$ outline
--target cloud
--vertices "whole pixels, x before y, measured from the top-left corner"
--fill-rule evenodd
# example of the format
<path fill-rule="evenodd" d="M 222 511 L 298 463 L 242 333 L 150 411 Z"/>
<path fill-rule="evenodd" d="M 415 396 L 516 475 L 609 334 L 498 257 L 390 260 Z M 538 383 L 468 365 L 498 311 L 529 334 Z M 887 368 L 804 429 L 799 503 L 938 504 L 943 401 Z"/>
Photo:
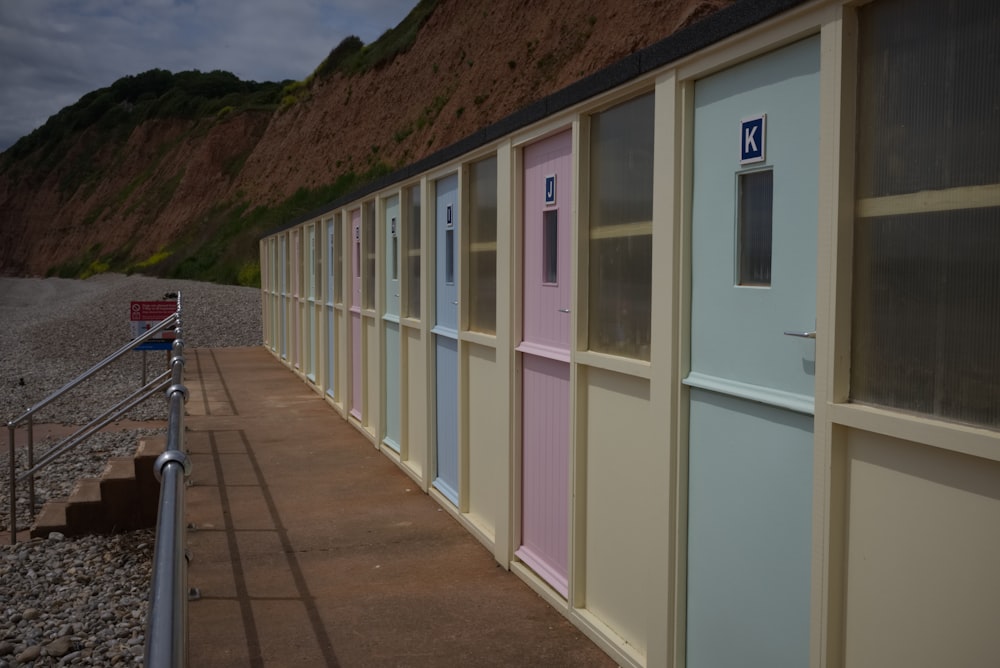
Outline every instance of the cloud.
<path fill-rule="evenodd" d="M 233 3 L 216 0 L 3 0 L 0 4 L 0 151 L 5 149 L 66 106 L 74 103 L 87 92 L 109 85 L 121 77 L 160 67 L 174 72 L 194 69 L 231 71 L 242 79 L 265 81 L 305 78 L 345 36 L 356 34 L 367 44 L 401 21 L 415 5 L 416 0 L 243 0 Z"/>

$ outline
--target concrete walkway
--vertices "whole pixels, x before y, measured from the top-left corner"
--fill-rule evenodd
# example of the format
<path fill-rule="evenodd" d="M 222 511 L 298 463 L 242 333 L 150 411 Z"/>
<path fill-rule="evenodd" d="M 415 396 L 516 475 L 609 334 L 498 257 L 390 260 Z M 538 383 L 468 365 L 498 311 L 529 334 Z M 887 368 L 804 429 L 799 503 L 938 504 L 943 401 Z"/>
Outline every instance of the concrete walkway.
<path fill-rule="evenodd" d="M 513 575 L 498 566 L 488 551 L 302 382 L 261 347 L 187 350 L 185 382 L 189 389 L 186 441 L 193 460 L 192 484 L 187 491 L 187 517 L 196 527 L 187 533 L 190 552 L 189 585 L 202 593 L 189 607 L 190 665 L 194 667 L 250 666 L 505 666 L 613 666 L 613 662 L 560 614 Z"/>

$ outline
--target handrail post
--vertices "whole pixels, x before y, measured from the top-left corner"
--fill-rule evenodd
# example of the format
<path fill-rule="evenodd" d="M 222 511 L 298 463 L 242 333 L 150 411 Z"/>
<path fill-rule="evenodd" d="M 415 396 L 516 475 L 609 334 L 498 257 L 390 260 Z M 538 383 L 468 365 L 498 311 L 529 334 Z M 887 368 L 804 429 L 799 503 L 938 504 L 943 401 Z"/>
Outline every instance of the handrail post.
<path fill-rule="evenodd" d="M 28 427 L 28 467 L 30 471 L 34 466 L 34 454 L 33 431 L 33 414 L 28 417 L 27 425 Z M 29 491 L 29 512 L 33 517 L 35 510 L 35 477 L 33 472 L 28 481 Z"/>
<path fill-rule="evenodd" d="M 16 504 L 17 500 L 16 495 L 16 471 L 15 448 L 15 426 L 11 423 L 8 424 L 9 442 L 9 467 L 10 471 L 9 486 L 10 501 L 9 508 L 10 520 L 9 524 L 10 534 L 10 545 L 16 545 L 17 524 Z"/>

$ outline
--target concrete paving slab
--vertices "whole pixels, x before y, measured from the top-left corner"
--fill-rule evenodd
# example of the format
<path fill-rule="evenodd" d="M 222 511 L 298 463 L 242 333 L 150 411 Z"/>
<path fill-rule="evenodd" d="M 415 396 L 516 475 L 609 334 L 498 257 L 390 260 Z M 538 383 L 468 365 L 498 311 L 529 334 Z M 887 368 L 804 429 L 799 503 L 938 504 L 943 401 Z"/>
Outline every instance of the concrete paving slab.
<path fill-rule="evenodd" d="M 201 588 L 203 599 L 189 603 L 190 666 L 427 666 L 612 666 L 612 660 L 521 580 L 498 565 L 488 550 L 291 372 L 260 347 L 239 349 L 197 349 L 189 352 L 185 383 L 193 388 L 186 421 L 187 435 L 206 471 L 193 475 L 187 498 L 187 518 L 211 529 L 187 533 L 194 559 L 189 568 L 189 585 Z"/>
<path fill-rule="evenodd" d="M 250 654 L 251 648 L 247 640 L 242 623 L 232 623 L 228 620 L 242 620 L 240 601 L 231 599 L 203 599 L 196 602 L 198 616 L 205 619 L 226 620 L 227 623 L 189 624 L 189 658 L 188 665 L 192 668 L 213 668 L 221 666 L 260 666 L 259 653 L 256 662 L 252 662 Z"/>

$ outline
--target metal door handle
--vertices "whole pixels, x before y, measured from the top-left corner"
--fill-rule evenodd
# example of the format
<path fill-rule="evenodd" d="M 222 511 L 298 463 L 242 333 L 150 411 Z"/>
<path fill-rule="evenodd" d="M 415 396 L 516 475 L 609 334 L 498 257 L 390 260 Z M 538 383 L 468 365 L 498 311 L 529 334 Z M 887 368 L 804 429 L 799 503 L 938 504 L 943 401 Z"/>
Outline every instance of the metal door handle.
<path fill-rule="evenodd" d="M 450 302 L 454 305 L 458 305 L 459 302 L 457 300 L 455 301 Z"/>
<path fill-rule="evenodd" d="M 561 308 L 556 310 L 561 313 L 569 313 L 572 311 L 568 308 Z"/>
<path fill-rule="evenodd" d="M 789 336 L 801 338 L 816 339 L 816 331 L 784 331 L 784 335 Z"/>

